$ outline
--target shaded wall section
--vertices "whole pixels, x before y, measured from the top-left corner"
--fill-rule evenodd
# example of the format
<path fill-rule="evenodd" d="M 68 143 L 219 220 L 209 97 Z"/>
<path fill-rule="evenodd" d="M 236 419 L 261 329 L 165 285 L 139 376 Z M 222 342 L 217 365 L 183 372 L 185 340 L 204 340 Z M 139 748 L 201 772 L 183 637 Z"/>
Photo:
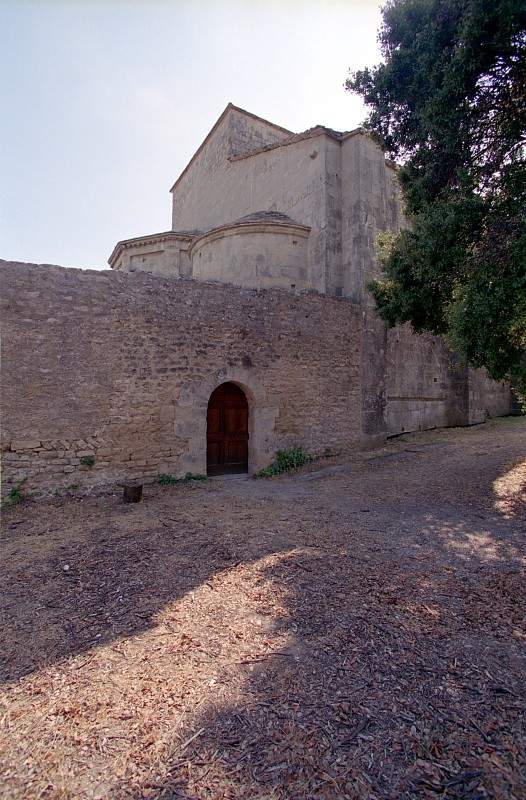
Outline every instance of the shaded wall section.
<path fill-rule="evenodd" d="M 107 485 L 126 479 L 152 480 L 160 473 L 206 472 L 206 404 L 213 388 L 227 379 L 240 383 L 248 395 L 252 421 L 250 467 L 253 471 L 270 463 L 277 448 L 300 445 L 316 455 L 328 448 L 342 452 L 365 442 L 361 426 L 362 394 L 361 311 L 348 302 L 312 294 L 295 295 L 278 289 L 259 291 L 139 273 L 99 272 L 0 261 L 3 340 L 2 349 L 3 418 L 3 494 L 25 477 L 28 492 L 51 492 L 73 486 Z M 81 461 L 94 458 L 92 467 Z"/>
<path fill-rule="evenodd" d="M 470 424 L 483 422 L 488 418 L 502 416 L 510 413 L 515 410 L 515 406 L 509 383 L 505 382 L 497 382 L 490 379 L 485 369 L 469 369 L 469 376 Z"/>
<path fill-rule="evenodd" d="M 496 382 L 489 379 L 485 370 L 471 370 L 460 363 L 458 358 L 445 345 L 441 338 L 427 334 L 415 335 L 408 324 L 391 329 L 387 333 L 386 372 L 386 423 L 388 435 L 438 427 L 461 426 L 482 422 L 489 416 L 500 416 L 510 413 L 511 399 L 509 384 Z"/>
<path fill-rule="evenodd" d="M 354 134 L 345 139 L 341 147 L 341 195 L 342 199 L 341 216 L 341 239 L 343 295 L 374 309 L 374 300 L 367 289 L 367 284 L 372 280 L 380 278 L 382 274 L 377 258 L 376 245 L 378 234 L 385 231 L 398 231 L 404 224 L 400 191 L 395 171 L 386 164 L 384 154 L 378 145 L 368 136 L 361 134 Z"/>

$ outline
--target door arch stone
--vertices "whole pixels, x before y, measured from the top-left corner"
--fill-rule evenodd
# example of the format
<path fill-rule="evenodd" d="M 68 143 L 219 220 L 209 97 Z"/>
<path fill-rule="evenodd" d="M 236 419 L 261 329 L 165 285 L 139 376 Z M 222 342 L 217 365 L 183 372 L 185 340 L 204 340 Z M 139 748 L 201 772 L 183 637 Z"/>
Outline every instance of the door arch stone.
<path fill-rule="evenodd" d="M 187 472 L 206 474 L 207 468 L 206 460 L 207 440 L 206 432 L 208 403 L 212 392 L 223 383 L 230 382 L 238 385 L 245 395 L 248 405 L 248 474 L 254 474 L 269 464 L 273 460 L 277 447 L 275 428 L 279 410 L 274 398 L 268 396 L 266 389 L 250 369 L 241 367 L 224 367 L 205 379 L 198 381 L 189 381 L 182 386 L 175 410 L 175 433 L 179 439 L 186 442 L 185 451 L 180 460 L 179 472 L 182 476 Z"/>

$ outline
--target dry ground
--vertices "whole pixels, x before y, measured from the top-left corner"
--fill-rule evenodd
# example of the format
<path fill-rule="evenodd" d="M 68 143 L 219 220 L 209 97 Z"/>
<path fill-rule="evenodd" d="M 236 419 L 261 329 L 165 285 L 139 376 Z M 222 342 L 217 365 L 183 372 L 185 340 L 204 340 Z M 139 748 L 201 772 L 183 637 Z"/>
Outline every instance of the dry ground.
<path fill-rule="evenodd" d="M 123 506 L 117 495 L 22 505 L 4 514 L 4 612 L 2 741 L 3 798 L 103 799 L 234 798 L 258 799 L 357 798 L 526 798 L 524 688 L 525 683 L 524 572 L 526 422 L 525 418 L 503 420 L 475 428 L 406 436 L 371 454 L 358 455 L 348 464 L 271 480 L 225 480 L 185 486 L 147 488 L 141 506 Z"/>

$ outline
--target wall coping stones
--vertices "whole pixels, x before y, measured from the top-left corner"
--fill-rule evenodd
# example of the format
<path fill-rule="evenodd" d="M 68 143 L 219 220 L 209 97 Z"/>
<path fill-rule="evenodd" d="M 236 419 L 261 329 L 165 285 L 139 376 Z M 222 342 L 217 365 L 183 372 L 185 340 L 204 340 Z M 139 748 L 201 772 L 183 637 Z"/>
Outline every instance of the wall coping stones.
<path fill-rule="evenodd" d="M 241 287 L 214 281 L 205 281 L 186 276 L 180 277 L 150 273 L 145 271 L 129 272 L 117 271 L 108 269 L 100 270 L 25 262 L 11 261 L 0 259 L 0 280 L 7 281 L 11 270 L 26 271 L 29 277 L 31 272 L 35 273 L 35 279 L 41 281 L 58 277 L 73 281 L 79 278 L 87 280 L 94 278 L 102 283 L 107 280 L 117 289 L 126 293 L 129 304 L 146 299 L 147 295 L 163 286 L 177 288 L 186 286 L 194 288 L 196 296 L 205 295 L 210 291 L 221 293 L 221 287 L 226 287 L 232 302 L 236 302 L 238 297 L 244 297 L 267 295 L 271 308 L 276 295 L 286 297 L 288 303 L 294 302 L 304 295 L 309 295 L 328 308 L 343 303 L 355 307 L 364 316 L 368 313 L 350 298 L 329 296 L 312 289 L 306 289 L 295 295 L 287 289 L 277 287 L 261 288 Z"/>

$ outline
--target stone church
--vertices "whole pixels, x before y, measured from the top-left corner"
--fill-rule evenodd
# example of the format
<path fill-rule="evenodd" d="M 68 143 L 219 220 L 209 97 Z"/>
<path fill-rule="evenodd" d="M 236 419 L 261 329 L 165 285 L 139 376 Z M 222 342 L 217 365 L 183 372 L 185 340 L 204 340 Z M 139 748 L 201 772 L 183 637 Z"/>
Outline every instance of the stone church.
<path fill-rule="evenodd" d="M 380 147 L 360 129 L 341 133 L 320 125 L 296 134 L 229 103 L 172 188 L 172 230 L 119 241 L 108 259 L 112 271 L 93 271 L 1 261 L 5 424 L 2 435 L 4 488 L 22 480 L 38 494 L 71 486 L 102 486 L 130 479 L 153 480 L 160 474 L 255 472 L 271 463 L 277 449 L 300 445 L 312 454 L 343 453 L 380 444 L 391 435 L 428 428 L 481 423 L 488 417 L 510 413 L 510 386 L 489 380 L 484 371 L 465 368 L 437 336 L 413 335 L 408 325 L 387 331 L 377 314 L 366 284 L 380 274 L 374 245 L 380 231 L 399 230 L 404 222 L 395 165 L 386 160 Z"/>

